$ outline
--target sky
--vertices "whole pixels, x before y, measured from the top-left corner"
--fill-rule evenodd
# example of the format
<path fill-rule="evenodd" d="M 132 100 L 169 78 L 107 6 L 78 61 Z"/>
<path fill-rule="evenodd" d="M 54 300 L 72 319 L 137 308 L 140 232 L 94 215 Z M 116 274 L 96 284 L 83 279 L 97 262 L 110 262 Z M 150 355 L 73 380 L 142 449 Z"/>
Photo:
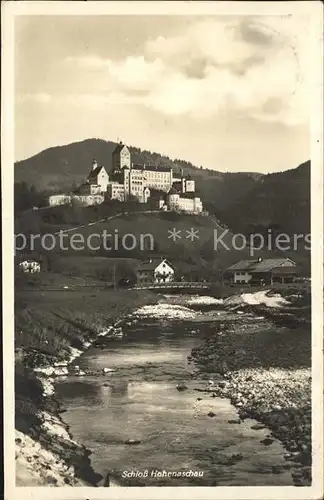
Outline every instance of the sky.
<path fill-rule="evenodd" d="M 15 161 L 27 158 L 47 148 L 91 138 L 117 141 L 189 161 L 196 165 L 221 171 L 275 172 L 294 168 L 309 158 L 308 66 L 309 37 L 307 17 L 290 16 L 117 16 L 110 15 L 92 16 L 33 16 L 16 16 L 15 24 Z"/>

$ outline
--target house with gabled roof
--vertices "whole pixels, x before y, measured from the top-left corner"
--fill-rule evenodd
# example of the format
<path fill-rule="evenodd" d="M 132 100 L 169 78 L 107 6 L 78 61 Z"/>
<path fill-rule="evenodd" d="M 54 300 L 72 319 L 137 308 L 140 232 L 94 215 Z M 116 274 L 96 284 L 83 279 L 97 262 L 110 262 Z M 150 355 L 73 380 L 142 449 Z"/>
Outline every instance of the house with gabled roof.
<path fill-rule="evenodd" d="M 224 276 L 225 279 L 235 284 L 264 284 L 287 283 L 292 283 L 298 272 L 298 266 L 292 259 L 284 257 L 282 258 L 268 258 L 264 259 L 260 257 L 257 259 L 252 259 L 242 260 L 232 265 L 225 271 Z"/>
<path fill-rule="evenodd" d="M 109 176 L 106 170 L 103 166 L 99 166 L 96 160 L 93 160 L 92 169 L 89 174 L 87 180 L 88 184 L 93 187 L 91 194 L 94 194 L 94 192 L 106 192 L 109 181 Z"/>
<path fill-rule="evenodd" d="M 174 281 L 175 271 L 174 267 L 167 259 L 161 258 L 152 258 L 147 261 L 143 262 L 136 268 L 136 272 L 137 280 L 138 284 L 161 283 L 166 283 Z"/>

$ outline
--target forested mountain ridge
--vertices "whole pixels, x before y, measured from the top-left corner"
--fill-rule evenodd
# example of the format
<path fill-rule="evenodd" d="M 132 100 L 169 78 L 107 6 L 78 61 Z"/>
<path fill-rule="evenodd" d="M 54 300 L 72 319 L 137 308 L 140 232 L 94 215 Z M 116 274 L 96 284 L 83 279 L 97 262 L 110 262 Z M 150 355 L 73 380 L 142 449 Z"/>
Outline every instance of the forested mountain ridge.
<path fill-rule="evenodd" d="M 279 231 L 290 232 L 309 232 L 310 224 L 310 161 L 306 161 L 294 169 L 276 173 L 267 174 L 240 172 L 222 172 L 196 166 L 189 162 L 178 159 L 173 160 L 160 154 L 130 146 L 133 162 L 149 165 L 171 166 L 176 173 L 183 169 L 184 174 L 191 174 L 196 181 L 196 186 L 206 208 L 220 220 L 235 231 L 247 233 L 274 227 Z M 34 186 L 38 191 L 59 192 L 70 190 L 82 182 L 87 177 L 94 158 L 110 172 L 112 167 L 112 153 L 117 143 L 100 139 L 88 139 L 83 141 L 47 149 L 32 157 L 15 164 L 16 199 L 26 192 L 26 186 Z M 28 194 L 28 204 L 32 203 Z M 22 190 L 21 183 L 26 183 Z"/>

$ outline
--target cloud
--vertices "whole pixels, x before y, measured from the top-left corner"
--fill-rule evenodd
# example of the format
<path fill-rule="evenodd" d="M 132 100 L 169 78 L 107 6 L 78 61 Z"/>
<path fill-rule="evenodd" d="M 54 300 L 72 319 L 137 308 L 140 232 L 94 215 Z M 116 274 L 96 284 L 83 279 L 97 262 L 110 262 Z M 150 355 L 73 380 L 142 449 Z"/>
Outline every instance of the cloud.
<path fill-rule="evenodd" d="M 68 66 L 69 65 L 76 65 L 81 67 L 82 68 L 86 68 L 103 69 L 106 65 L 106 61 L 103 59 L 95 55 L 88 55 L 86 56 L 79 57 L 75 56 L 68 56 L 64 59 L 63 63 Z"/>
<path fill-rule="evenodd" d="M 143 46 L 141 55 L 132 55 L 120 60 L 99 57 L 95 54 L 85 56 L 65 58 L 65 64 L 73 71 L 74 67 L 86 72 L 93 72 L 92 88 L 87 96 L 83 94 L 74 98 L 75 102 L 91 107 L 114 105 L 114 99 L 119 103 L 140 105 L 168 117 L 184 116 L 198 119 L 212 116 L 220 112 L 236 110 L 259 120 L 280 122 L 289 124 L 307 122 L 307 110 L 303 78 L 305 71 L 305 44 L 299 42 L 301 24 L 289 18 L 249 18 L 220 20 L 216 17 L 193 22 L 176 35 L 160 36 L 147 40 Z M 105 93 L 97 96 L 95 88 L 105 89 Z"/>
<path fill-rule="evenodd" d="M 241 21 L 237 20 L 229 20 L 225 23 L 224 21 L 220 22 L 218 18 L 199 21 L 189 27 L 188 31 L 182 34 L 166 39 L 162 37 L 158 37 L 154 40 L 149 40 L 146 45 L 145 49 L 148 55 L 152 57 L 160 57 L 165 61 L 172 66 L 178 67 L 193 60 L 203 60 L 211 66 L 223 67 L 231 69 L 233 66 L 242 64 L 242 62 L 248 62 L 253 57 L 260 57 L 266 49 L 252 46 L 240 36 L 240 31 Z"/>
<path fill-rule="evenodd" d="M 31 101 L 36 102 L 42 104 L 47 104 L 51 102 L 53 97 L 49 94 L 45 93 L 26 93 L 28 94 L 23 94 L 19 96 L 19 100 L 22 102 Z"/>
<path fill-rule="evenodd" d="M 241 39 L 248 43 L 254 45 L 258 45 L 265 46 L 272 44 L 276 39 L 274 31 L 268 26 L 264 25 L 259 22 L 255 22 L 248 20 L 243 20 L 239 25 L 239 32 Z"/>
<path fill-rule="evenodd" d="M 150 62 L 147 61 L 144 56 L 139 56 L 137 57 L 127 57 L 124 61 L 114 62 L 110 61 L 109 66 L 110 75 L 123 89 L 130 90 L 135 89 L 148 90 L 161 78 L 165 77 L 166 68 L 162 61 L 157 59 Z"/>

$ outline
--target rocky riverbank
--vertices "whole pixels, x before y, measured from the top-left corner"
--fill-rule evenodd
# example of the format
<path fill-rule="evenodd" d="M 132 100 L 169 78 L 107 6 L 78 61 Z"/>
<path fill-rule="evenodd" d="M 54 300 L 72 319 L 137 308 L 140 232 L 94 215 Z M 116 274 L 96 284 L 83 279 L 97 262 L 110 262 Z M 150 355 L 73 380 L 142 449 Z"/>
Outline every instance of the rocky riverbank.
<path fill-rule="evenodd" d="M 96 341 L 102 342 L 121 335 L 120 323 L 132 310 L 145 304 L 154 304 L 157 300 L 156 296 L 147 293 L 115 292 L 101 293 L 95 302 L 93 293 L 87 297 L 89 301 L 84 302 L 85 297 L 72 296 L 72 303 L 68 304 L 49 300 L 49 294 L 43 299 L 44 294 L 40 294 L 37 306 L 34 297 L 30 304 L 17 301 L 16 312 L 15 390 L 16 408 L 16 483 L 20 486 L 97 486 L 103 477 L 92 469 L 90 458 L 91 452 L 73 439 L 68 427 L 61 418 L 61 410 L 55 398 L 54 389 L 55 378 L 67 375 L 72 368 L 70 364 Z M 79 371 L 80 376 L 85 375 Z"/>
<path fill-rule="evenodd" d="M 277 305 L 270 311 L 262 304 L 246 304 L 245 300 L 228 301 L 226 306 L 240 312 L 240 321 L 222 323 L 201 347 L 194 349 L 190 358 L 194 363 L 199 373 L 216 381 L 208 390 L 214 394 L 229 399 L 239 410 L 240 419 L 253 418 L 270 429 L 272 433 L 264 441 L 264 446 L 271 446 L 274 437 L 282 441 L 286 449 L 287 468 L 291 467 L 290 462 L 294 463 L 292 473 L 295 485 L 306 486 L 311 484 L 311 355 L 310 308 L 303 304 L 302 309 L 285 300 L 284 311 Z M 289 314 L 289 329 L 285 320 Z M 292 320 L 294 327 L 290 328 Z"/>

